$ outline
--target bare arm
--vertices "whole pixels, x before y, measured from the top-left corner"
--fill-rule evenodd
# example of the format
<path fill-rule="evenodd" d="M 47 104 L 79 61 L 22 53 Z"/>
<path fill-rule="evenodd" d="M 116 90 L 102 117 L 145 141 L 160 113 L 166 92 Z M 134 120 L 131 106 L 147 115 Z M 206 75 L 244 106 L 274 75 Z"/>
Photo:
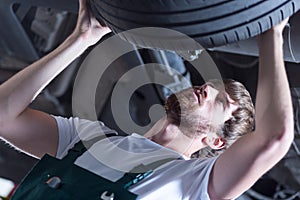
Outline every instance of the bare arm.
<path fill-rule="evenodd" d="M 209 186 L 209 193 L 213 199 L 230 199 L 235 198 L 240 195 L 248 189 L 265 173 L 279 161 L 280 161 L 287 152 L 292 142 L 294 133 L 292 105 L 289 86 L 287 78 L 283 58 L 283 51 L 282 47 L 283 43 L 282 32 L 286 21 L 285 21 L 262 34 L 259 39 L 260 57 L 258 85 L 256 101 L 256 130 L 252 133 L 245 135 L 236 142 L 225 152 L 217 159 L 211 175 Z"/>
<path fill-rule="evenodd" d="M 110 31 L 108 28 L 100 26 L 96 19 L 92 18 L 86 7 L 86 0 L 80 0 L 80 10 L 77 25 L 74 31 L 59 47 L 49 54 L 18 73 L 0 86 L 0 136 L 17 147 L 35 156 L 40 157 L 45 153 L 55 155 L 58 143 L 58 136 L 57 125 L 53 117 L 45 113 L 29 109 L 28 106 L 45 86 L 52 80 L 62 71 L 75 59 L 80 55 L 90 46 L 94 44 L 104 35 Z"/>

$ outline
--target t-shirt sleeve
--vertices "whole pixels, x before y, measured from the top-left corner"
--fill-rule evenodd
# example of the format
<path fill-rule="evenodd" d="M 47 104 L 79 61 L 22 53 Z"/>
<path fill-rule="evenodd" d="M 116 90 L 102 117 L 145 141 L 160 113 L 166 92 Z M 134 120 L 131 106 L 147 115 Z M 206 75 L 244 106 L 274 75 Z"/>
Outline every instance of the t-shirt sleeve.
<path fill-rule="evenodd" d="M 211 171 L 215 162 L 216 158 L 208 158 L 204 159 L 176 160 L 166 164 L 160 169 L 155 170 L 153 174 L 149 178 L 143 181 L 132 188 L 131 191 L 139 195 L 139 199 L 162 199 L 162 193 L 169 199 L 173 199 L 206 200 L 210 200 L 208 193 L 208 185 Z"/>
<path fill-rule="evenodd" d="M 53 116 L 56 120 L 58 126 L 59 140 L 57 152 L 56 156 L 57 158 L 61 158 L 65 156 L 67 154 L 68 150 L 72 148 L 78 141 L 83 140 L 88 140 L 98 136 L 106 134 L 113 133 L 118 134 L 113 130 L 112 130 L 104 125 L 104 123 L 100 121 L 93 121 L 82 119 L 76 117 L 66 118 L 58 116 Z"/>
<path fill-rule="evenodd" d="M 191 177 L 186 177 L 186 178 L 191 180 L 195 180 L 196 181 L 191 181 L 185 180 L 191 185 L 187 184 L 186 186 L 187 194 L 191 194 L 190 199 L 197 199 L 210 200 L 210 198 L 208 192 L 208 185 L 211 172 L 217 158 L 218 157 L 213 157 L 215 158 L 199 159 L 199 163 L 202 163 L 200 164 L 195 164 L 191 170 L 191 174 L 190 172 L 189 175 Z"/>

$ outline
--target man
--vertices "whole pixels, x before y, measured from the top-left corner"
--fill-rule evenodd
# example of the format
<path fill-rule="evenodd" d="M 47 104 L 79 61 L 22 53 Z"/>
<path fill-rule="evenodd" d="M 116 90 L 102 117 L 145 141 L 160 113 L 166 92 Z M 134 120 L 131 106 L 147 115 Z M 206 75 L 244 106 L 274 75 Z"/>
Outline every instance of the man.
<path fill-rule="evenodd" d="M 174 159 L 163 164 L 149 176 L 127 187 L 129 191 L 137 195 L 141 199 L 213 199 L 217 200 L 226 199 L 234 199 L 251 187 L 259 178 L 279 161 L 287 152 L 293 139 L 293 120 L 292 107 L 288 83 L 284 66 L 282 48 L 283 41 L 282 34 L 286 20 L 259 36 L 260 56 L 259 78 L 256 102 L 255 130 L 253 130 L 253 109 L 249 95 L 241 84 L 231 81 L 222 88 L 219 82 L 212 81 L 200 87 L 188 89 L 170 97 L 166 103 L 166 110 L 167 116 L 158 121 L 152 129 L 144 137 L 136 134 L 125 137 L 115 136 L 98 141 L 86 152 L 76 159 L 75 164 L 107 179 L 117 182 L 127 172 L 142 163 L 146 166 L 166 158 Z M 109 134 L 114 132 L 101 123 L 75 118 L 66 119 L 61 117 L 55 117 L 42 112 L 30 109 L 28 106 L 45 86 L 67 66 L 90 46 L 94 44 L 110 30 L 100 25 L 90 14 L 87 9 L 85 0 L 80 0 L 80 10 L 77 25 L 73 33 L 55 50 L 45 57 L 29 66 L 4 83 L 0 87 L 0 137 L 31 155 L 41 158 L 46 153 L 59 158 L 63 158 L 79 139 L 88 139 L 99 130 L 103 134 Z M 207 159 L 188 159 L 196 152 L 207 147 L 218 150 L 226 148 L 226 151 L 219 156 Z M 52 181 L 62 181 L 57 177 L 44 180 L 49 186 L 58 189 Z M 101 194 L 102 199 L 108 199 L 109 194 L 105 192 Z M 66 173 L 70 169 L 65 167 Z"/>

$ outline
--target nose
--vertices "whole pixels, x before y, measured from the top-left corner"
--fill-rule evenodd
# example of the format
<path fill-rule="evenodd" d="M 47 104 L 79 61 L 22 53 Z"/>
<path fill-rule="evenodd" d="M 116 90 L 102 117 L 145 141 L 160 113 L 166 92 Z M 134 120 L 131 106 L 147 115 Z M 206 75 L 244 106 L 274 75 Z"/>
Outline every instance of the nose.
<path fill-rule="evenodd" d="M 204 85 L 199 88 L 199 92 L 203 99 L 206 100 L 208 97 L 208 91 L 209 93 L 208 85 Z"/>
<path fill-rule="evenodd" d="M 203 85 L 200 89 L 200 93 L 202 98 L 206 101 L 214 100 L 218 94 L 220 92 L 216 89 L 214 89 L 216 88 L 208 84 Z"/>

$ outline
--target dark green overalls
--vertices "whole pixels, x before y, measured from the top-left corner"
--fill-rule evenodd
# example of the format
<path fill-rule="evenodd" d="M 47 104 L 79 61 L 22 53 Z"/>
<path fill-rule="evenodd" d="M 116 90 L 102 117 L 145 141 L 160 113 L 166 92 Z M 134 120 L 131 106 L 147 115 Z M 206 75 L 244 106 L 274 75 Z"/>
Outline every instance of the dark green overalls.
<path fill-rule="evenodd" d="M 122 178 L 115 182 L 106 179 L 78 166 L 72 163 L 85 152 L 95 141 L 84 142 L 85 146 L 80 140 L 73 148 L 69 150 L 68 154 L 61 160 L 47 155 L 45 155 L 25 178 L 19 186 L 11 200 L 30 200 L 28 199 L 37 200 L 74 200 L 78 199 L 82 200 L 86 199 L 91 200 L 130 200 L 137 199 L 137 195 L 127 190 L 129 187 L 137 183 L 152 173 L 153 169 L 169 161 L 174 160 L 174 158 L 171 158 L 158 161 L 146 166 L 142 165 L 137 166 L 130 172 L 125 174 Z M 136 172 L 138 167 L 140 170 L 141 168 L 148 169 L 142 173 L 131 173 L 132 171 Z"/>

